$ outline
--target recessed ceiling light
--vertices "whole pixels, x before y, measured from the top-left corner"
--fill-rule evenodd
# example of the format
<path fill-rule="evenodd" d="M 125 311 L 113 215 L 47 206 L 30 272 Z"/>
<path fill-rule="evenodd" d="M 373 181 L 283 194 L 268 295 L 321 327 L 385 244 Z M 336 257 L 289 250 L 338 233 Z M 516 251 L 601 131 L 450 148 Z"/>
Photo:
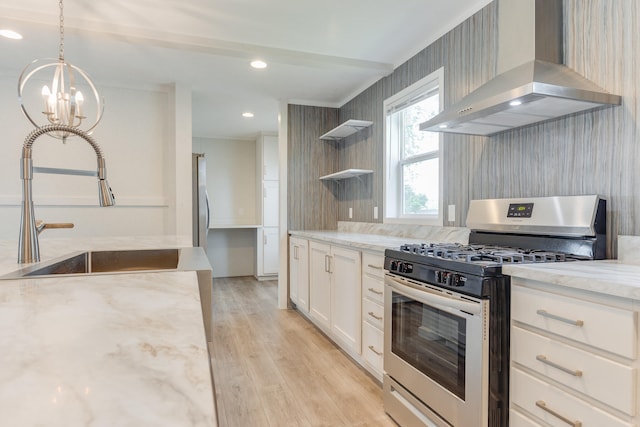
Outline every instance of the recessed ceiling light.
<path fill-rule="evenodd" d="M 522 101 L 518 100 L 514 100 L 509 103 L 510 106 L 518 106 L 522 104 Z"/>
<path fill-rule="evenodd" d="M 261 60 L 255 60 L 250 63 L 251 67 L 258 69 L 263 69 L 267 67 L 267 63 Z"/>
<path fill-rule="evenodd" d="M 439 128 L 444 129 L 445 129 L 449 126 L 445 124 L 441 124 L 440 126 L 439 124 Z"/>
<path fill-rule="evenodd" d="M 20 34 L 14 31 L 7 29 L 0 29 L 0 36 L 7 38 L 12 39 L 18 40 L 23 38 L 24 37 Z"/>
<path fill-rule="evenodd" d="M 250 112 L 244 112 L 242 115 L 243 117 L 250 118 L 254 117 L 254 114 Z"/>

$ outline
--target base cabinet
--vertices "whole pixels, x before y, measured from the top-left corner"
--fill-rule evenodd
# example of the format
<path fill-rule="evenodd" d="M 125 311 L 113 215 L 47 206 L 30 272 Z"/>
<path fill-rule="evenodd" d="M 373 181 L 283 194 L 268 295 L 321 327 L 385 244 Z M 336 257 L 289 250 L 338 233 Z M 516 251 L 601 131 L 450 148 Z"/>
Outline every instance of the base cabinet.
<path fill-rule="evenodd" d="M 596 298 L 591 294 L 559 287 L 543 286 L 538 282 L 512 277 L 511 314 L 510 426 L 583 426 L 629 427 L 638 425 L 638 353 L 637 313 L 630 301 L 611 297 Z"/>
<path fill-rule="evenodd" d="M 295 238 L 290 239 L 289 251 L 290 261 L 289 265 L 290 267 L 289 281 L 290 279 L 290 298 L 299 310 L 305 313 L 309 313 L 309 244 L 307 240 Z"/>
<path fill-rule="evenodd" d="M 331 276 L 331 331 L 340 340 L 343 347 L 357 354 L 361 353 L 361 313 L 360 309 L 361 299 L 361 259 L 360 252 L 354 250 L 333 246 L 331 250 L 330 272 Z"/>
<path fill-rule="evenodd" d="M 291 236 L 289 249 L 290 271 L 290 298 L 300 312 L 310 320 L 358 363 L 364 367 L 370 374 L 381 382 L 383 377 L 384 271 L 384 256 L 338 245 Z"/>
<path fill-rule="evenodd" d="M 331 280 L 330 265 L 331 249 L 330 245 L 312 241 L 309 244 L 309 290 L 310 288 L 309 312 L 311 319 L 326 332 L 330 331 L 331 325 Z"/>
<path fill-rule="evenodd" d="M 382 382 L 383 374 L 383 347 L 384 303 L 383 299 L 384 291 L 384 256 L 363 252 L 362 257 L 362 324 L 363 338 L 362 349 L 365 368 L 375 377 Z"/>

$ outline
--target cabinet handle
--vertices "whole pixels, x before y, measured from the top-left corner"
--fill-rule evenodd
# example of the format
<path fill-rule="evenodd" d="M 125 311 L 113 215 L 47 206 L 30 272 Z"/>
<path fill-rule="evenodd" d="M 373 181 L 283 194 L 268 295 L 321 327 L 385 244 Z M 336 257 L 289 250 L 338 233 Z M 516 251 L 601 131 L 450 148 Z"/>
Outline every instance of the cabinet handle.
<path fill-rule="evenodd" d="M 325 272 L 330 273 L 331 273 L 331 256 L 329 255 L 325 255 Z"/>
<path fill-rule="evenodd" d="M 265 245 L 266 247 L 267 243 L 267 235 L 265 234 L 263 234 L 263 245 Z"/>
<path fill-rule="evenodd" d="M 368 264 L 368 267 L 373 269 L 382 270 L 383 267 L 382 266 L 378 266 L 370 264 Z"/>
<path fill-rule="evenodd" d="M 564 422 L 573 427 L 582 427 L 582 421 L 573 421 L 553 410 L 547 407 L 545 402 L 541 400 L 538 401 L 536 401 L 536 406 L 540 408 L 548 413 Z"/>
<path fill-rule="evenodd" d="M 547 359 L 547 357 L 543 355 L 537 355 L 536 358 L 539 361 L 547 365 L 557 369 L 574 376 L 577 377 L 582 377 L 583 373 L 581 370 L 573 370 L 560 365 Z"/>
<path fill-rule="evenodd" d="M 374 288 L 368 288 L 369 291 L 375 294 L 379 295 L 383 295 L 383 292 L 381 291 L 379 291 Z"/>
<path fill-rule="evenodd" d="M 556 320 L 576 326 L 581 327 L 584 325 L 584 321 L 580 320 L 574 320 L 570 319 L 557 315 L 549 313 L 545 310 L 540 309 L 536 311 L 537 314 L 542 316 L 548 318 Z"/>
<path fill-rule="evenodd" d="M 369 345 L 368 348 L 377 355 L 379 356 L 383 356 L 383 353 L 379 352 L 371 345 Z"/>
<path fill-rule="evenodd" d="M 378 316 L 373 312 L 368 312 L 368 315 L 372 317 L 377 320 L 382 320 L 383 318 L 383 317 Z"/>
<path fill-rule="evenodd" d="M 298 254 L 298 246 L 294 246 L 293 249 L 294 249 L 293 254 L 294 259 L 297 260 L 299 259 Z"/>

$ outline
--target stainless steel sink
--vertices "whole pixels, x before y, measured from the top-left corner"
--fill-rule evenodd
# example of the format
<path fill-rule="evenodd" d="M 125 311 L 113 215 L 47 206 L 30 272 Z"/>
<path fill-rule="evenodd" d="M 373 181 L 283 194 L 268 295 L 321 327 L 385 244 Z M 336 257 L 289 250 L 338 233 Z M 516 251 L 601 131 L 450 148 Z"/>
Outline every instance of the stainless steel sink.
<path fill-rule="evenodd" d="M 17 271 L 1 277 L 3 279 L 56 275 L 63 275 L 143 271 L 156 270 L 174 270 L 178 268 L 180 257 L 180 249 L 151 249 L 147 250 L 123 250 L 101 251 L 90 251 L 73 254 L 61 259 L 53 260 L 47 263 L 40 263 Z"/>

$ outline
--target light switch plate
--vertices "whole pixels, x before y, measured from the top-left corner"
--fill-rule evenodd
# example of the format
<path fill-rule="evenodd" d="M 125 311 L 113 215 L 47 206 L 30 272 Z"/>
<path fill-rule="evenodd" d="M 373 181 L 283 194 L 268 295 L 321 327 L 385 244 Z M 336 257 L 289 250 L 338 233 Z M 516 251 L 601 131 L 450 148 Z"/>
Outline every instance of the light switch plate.
<path fill-rule="evenodd" d="M 378 219 L 378 208 L 376 205 L 373 209 L 373 217 L 374 219 Z"/>
<path fill-rule="evenodd" d="M 349 209 L 349 213 L 348 215 L 349 219 L 352 219 L 353 217 L 353 208 L 350 207 Z"/>

